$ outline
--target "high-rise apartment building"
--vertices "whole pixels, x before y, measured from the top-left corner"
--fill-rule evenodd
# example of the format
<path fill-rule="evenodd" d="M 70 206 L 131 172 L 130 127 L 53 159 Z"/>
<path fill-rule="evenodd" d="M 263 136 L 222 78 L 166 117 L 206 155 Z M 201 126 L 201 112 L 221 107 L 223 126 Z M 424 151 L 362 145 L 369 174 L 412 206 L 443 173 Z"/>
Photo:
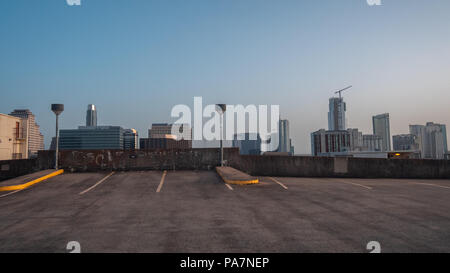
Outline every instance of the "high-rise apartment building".
<path fill-rule="evenodd" d="M 378 136 L 382 138 L 382 142 L 381 151 L 390 151 L 391 149 L 390 122 L 388 113 L 383 114 L 377 115 L 372 117 L 373 125 L 373 134 Z"/>
<path fill-rule="evenodd" d="M 97 110 L 95 105 L 89 103 L 86 115 L 86 126 L 88 127 L 92 127 L 97 126 Z"/>
<path fill-rule="evenodd" d="M 247 155 L 260 155 L 261 153 L 261 139 L 259 135 L 260 134 L 254 134 L 247 133 L 238 135 L 238 134 L 234 135 L 234 138 L 232 142 L 232 146 L 235 147 L 239 148 L 240 154 Z"/>
<path fill-rule="evenodd" d="M 363 135 L 363 151 L 376 152 L 384 151 L 383 150 L 383 139 L 381 136 L 375 135 Z"/>
<path fill-rule="evenodd" d="M 187 124 L 178 124 L 158 123 L 154 123 L 148 131 L 148 138 L 140 138 L 140 149 L 192 149 L 192 131 L 191 127 Z M 173 134 L 172 129 L 174 129 L 176 134 Z"/>
<path fill-rule="evenodd" d="M 347 131 L 327 131 L 323 129 L 312 133 L 311 136 L 311 150 L 313 156 L 332 156 L 345 154 L 346 152 L 350 151 L 351 147 L 350 138 L 350 133 Z"/>
<path fill-rule="evenodd" d="M 125 129 L 123 134 L 124 144 L 124 149 L 127 150 L 134 150 L 138 149 L 138 132 L 134 129 Z"/>
<path fill-rule="evenodd" d="M 429 121 L 426 125 L 410 125 L 410 134 L 416 135 L 419 148 L 421 154 L 421 158 L 428 159 L 445 159 L 446 155 L 448 152 L 447 141 L 446 126 L 442 124 L 437 124 Z"/>
<path fill-rule="evenodd" d="M 148 131 L 148 138 L 163 138 L 167 135 L 173 134 L 172 133 L 172 124 L 164 123 L 153 123 L 151 128 Z"/>
<path fill-rule="evenodd" d="M 393 147 L 394 151 L 415 151 L 419 150 L 419 144 L 418 146 L 417 136 L 416 136 L 412 134 L 403 134 L 399 135 L 394 135 L 393 138 Z"/>
<path fill-rule="evenodd" d="M 27 141 L 28 157 L 36 157 L 39 150 L 44 150 L 44 138 L 40 131 L 40 128 L 35 119 L 35 115 L 28 109 L 16 109 L 10 113 L 10 116 L 18 117 L 24 120 L 22 127 L 25 135 L 27 136 Z"/>
<path fill-rule="evenodd" d="M 363 133 L 361 132 L 356 128 L 350 128 L 346 130 L 349 132 L 350 136 L 350 151 L 362 151 L 363 149 Z"/>
<path fill-rule="evenodd" d="M 341 96 L 341 98 L 337 97 L 333 97 L 329 99 L 328 125 L 328 130 L 331 131 L 336 131 L 345 130 L 346 128 L 346 118 L 345 120 L 346 104 Z"/>
<path fill-rule="evenodd" d="M 148 131 L 148 137 L 151 138 L 164 138 L 168 135 L 172 135 L 172 128 L 176 126 L 178 127 L 178 132 L 177 132 L 181 137 L 183 139 L 187 140 L 191 140 L 192 138 L 192 130 L 188 124 L 179 124 L 157 123 L 153 123 L 151 128 Z"/>

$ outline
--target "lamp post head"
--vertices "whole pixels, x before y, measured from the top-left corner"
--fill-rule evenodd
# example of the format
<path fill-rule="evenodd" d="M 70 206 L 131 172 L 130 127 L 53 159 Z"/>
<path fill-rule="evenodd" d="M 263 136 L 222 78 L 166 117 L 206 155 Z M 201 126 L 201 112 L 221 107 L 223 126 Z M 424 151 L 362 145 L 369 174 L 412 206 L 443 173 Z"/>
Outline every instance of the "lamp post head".
<path fill-rule="evenodd" d="M 57 116 L 61 114 L 64 110 L 64 104 L 52 104 L 51 107 L 51 109 Z"/>
<path fill-rule="evenodd" d="M 226 104 L 216 104 L 216 107 L 219 108 L 222 114 L 225 113 L 226 109 Z"/>

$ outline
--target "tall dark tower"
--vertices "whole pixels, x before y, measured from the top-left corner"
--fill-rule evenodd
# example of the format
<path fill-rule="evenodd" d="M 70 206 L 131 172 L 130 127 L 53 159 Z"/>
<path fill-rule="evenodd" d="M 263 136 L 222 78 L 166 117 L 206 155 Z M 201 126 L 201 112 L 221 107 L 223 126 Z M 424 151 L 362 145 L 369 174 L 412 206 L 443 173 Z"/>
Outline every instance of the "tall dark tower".
<path fill-rule="evenodd" d="M 88 105 L 88 106 L 86 118 L 86 126 L 97 126 L 97 111 L 95 105 L 91 104 Z"/>

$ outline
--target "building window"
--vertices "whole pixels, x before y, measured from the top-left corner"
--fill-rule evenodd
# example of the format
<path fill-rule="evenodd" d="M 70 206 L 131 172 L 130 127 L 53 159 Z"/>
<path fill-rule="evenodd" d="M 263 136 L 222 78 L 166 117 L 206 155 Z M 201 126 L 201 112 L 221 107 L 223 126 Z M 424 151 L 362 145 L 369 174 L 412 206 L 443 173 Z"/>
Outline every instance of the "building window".
<path fill-rule="evenodd" d="M 20 136 L 20 128 L 19 130 L 20 126 L 19 122 L 16 122 L 16 126 L 15 131 L 16 129 L 15 135 L 16 133 L 16 138 L 17 140 Z"/>

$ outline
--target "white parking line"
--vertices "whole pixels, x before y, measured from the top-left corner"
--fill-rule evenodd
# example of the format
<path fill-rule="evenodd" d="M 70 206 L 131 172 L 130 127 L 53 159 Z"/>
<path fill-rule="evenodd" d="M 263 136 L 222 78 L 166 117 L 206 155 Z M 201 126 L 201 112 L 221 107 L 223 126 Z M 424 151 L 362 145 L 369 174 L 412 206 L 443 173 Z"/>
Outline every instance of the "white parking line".
<path fill-rule="evenodd" d="M 115 173 L 114 171 L 112 172 L 108 175 L 89 188 L 79 193 L 81 195 L 82 195 L 88 192 L 93 189 L 106 180 Z"/>
<path fill-rule="evenodd" d="M 284 185 L 284 184 L 272 177 L 269 177 L 270 179 L 274 181 L 274 182 L 278 184 L 282 187 L 287 190 L 288 188 L 288 187 Z"/>
<path fill-rule="evenodd" d="M 25 189 L 21 189 L 19 190 L 18 190 L 11 192 L 8 193 L 3 195 L 0 195 L 0 198 L 8 196 L 21 191 Z"/>
<path fill-rule="evenodd" d="M 224 184 L 227 186 L 229 190 L 233 191 L 233 188 L 231 187 L 232 186 L 226 183 Z"/>
<path fill-rule="evenodd" d="M 450 189 L 450 187 L 444 186 L 433 184 L 427 183 L 423 183 L 411 182 L 411 184 L 424 185 L 437 187 L 442 188 Z"/>
<path fill-rule="evenodd" d="M 365 188 L 369 190 L 370 190 L 374 189 L 371 187 L 356 183 L 352 182 L 345 181 L 339 180 L 335 180 L 342 183 L 343 183 L 352 185 L 361 187 Z"/>
<path fill-rule="evenodd" d="M 167 172 L 168 171 L 164 171 L 159 185 L 156 191 L 158 193 L 161 191 L 163 184 L 164 183 Z"/>

